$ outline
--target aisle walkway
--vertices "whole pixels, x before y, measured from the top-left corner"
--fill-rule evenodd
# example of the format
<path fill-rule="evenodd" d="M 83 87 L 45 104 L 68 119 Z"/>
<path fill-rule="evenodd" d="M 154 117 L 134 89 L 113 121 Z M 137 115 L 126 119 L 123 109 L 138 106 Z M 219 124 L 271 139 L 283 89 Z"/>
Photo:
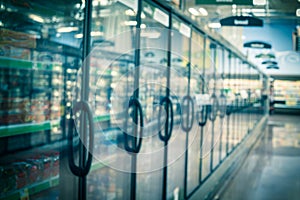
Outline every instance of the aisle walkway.
<path fill-rule="evenodd" d="M 219 198 L 221 200 L 300 200 L 300 116 L 275 115 L 270 117 L 267 129 L 261 141 L 257 143 L 245 162 L 224 191 Z"/>

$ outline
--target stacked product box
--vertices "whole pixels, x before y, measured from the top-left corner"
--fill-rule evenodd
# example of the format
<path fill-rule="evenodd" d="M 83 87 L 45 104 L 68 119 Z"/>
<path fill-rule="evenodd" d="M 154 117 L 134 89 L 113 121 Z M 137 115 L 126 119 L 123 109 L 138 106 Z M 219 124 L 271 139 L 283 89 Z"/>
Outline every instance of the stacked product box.
<path fill-rule="evenodd" d="M 41 182 L 49 180 L 51 178 L 59 176 L 59 152 L 55 151 L 47 151 L 45 152 L 34 152 L 34 154 L 24 156 L 23 155 L 21 159 L 17 159 L 9 164 L 0 165 L 0 180 L 1 178 L 0 187 L 0 193 L 5 193 L 14 191 L 23 188 L 29 187 L 34 184 L 37 184 Z"/>

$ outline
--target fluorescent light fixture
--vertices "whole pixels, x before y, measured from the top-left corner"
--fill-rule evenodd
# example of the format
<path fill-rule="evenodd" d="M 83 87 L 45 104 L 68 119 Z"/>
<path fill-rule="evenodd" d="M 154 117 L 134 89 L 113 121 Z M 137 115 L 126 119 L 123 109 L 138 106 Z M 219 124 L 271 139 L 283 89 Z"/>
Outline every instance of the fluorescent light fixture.
<path fill-rule="evenodd" d="M 198 9 L 202 16 L 207 16 L 208 14 L 207 10 L 205 8 L 201 7 Z"/>
<path fill-rule="evenodd" d="M 97 31 L 92 31 L 91 34 L 92 37 L 98 36 L 102 36 L 105 34 L 103 32 Z"/>
<path fill-rule="evenodd" d="M 91 34 L 92 37 L 102 36 L 105 34 L 103 32 L 97 31 L 92 31 Z M 76 34 L 75 33 L 74 38 L 80 39 L 81 38 L 83 38 L 83 34 L 79 33 L 81 34 Z"/>
<path fill-rule="evenodd" d="M 44 23 L 44 19 L 42 17 L 32 14 L 31 15 L 30 13 L 29 18 L 37 22 Z"/>
<path fill-rule="evenodd" d="M 199 16 L 201 14 L 194 8 L 189 8 L 188 10 L 191 14 L 195 16 Z"/>
<path fill-rule="evenodd" d="M 267 10 L 263 9 L 251 9 L 251 12 L 256 13 L 263 13 Z"/>
<path fill-rule="evenodd" d="M 76 5 L 75 3 L 75 8 L 78 9 L 82 6 L 80 5 L 82 4 L 78 3 Z"/>
<path fill-rule="evenodd" d="M 137 21 L 124 21 L 124 25 L 127 26 L 136 26 L 137 25 Z"/>
<path fill-rule="evenodd" d="M 129 16 L 135 16 L 135 12 L 131 9 L 127 9 L 125 12 L 126 15 Z"/>
<path fill-rule="evenodd" d="M 156 39 L 160 37 L 161 35 L 161 33 L 157 31 L 152 31 L 148 30 L 150 31 L 142 31 L 141 33 L 141 37 L 146 37 L 152 39 Z"/>
<path fill-rule="evenodd" d="M 5 25 L 3 23 L 1 20 L 0 22 L 0 27 Z"/>
<path fill-rule="evenodd" d="M 61 28 L 57 28 L 57 32 L 60 33 L 67 33 L 75 31 L 78 31 L 80 29 L 77 27 L 59 27 Z"/>
<path fill-rule="evenodd" d="M 236 9 L 237 5 L 236 4 L 232 4 L 232 9 Z"/>
<path fill-rule="evenodd" d="M 213 23 L 209 23 L 208 26 L 209 28 L 216 29 L 221 28 L 221 24 L 219 22 L 215 22 Z"/>
<path fill-rule="evenodd" d="M 93 0 L 92 4 L 94 7 L 99 5 L 99 1 L 97 0 Z"/>
<path fill-rule="evenodd" d="M 108 0 L 100 0 L 100 4 L 101 6 L 105 6 L 109 4 Z"/>
<path fill-rule="evenodd" d="M 141 24 L 140 28 L 143 29 L 145 29 L 147 27 L 146 24 Z"/>
<path fill-rule="evenodd" d="M 266 0 L 253 0 L 253 4 L 256 5 L 262 5 L 260 6 L 265 5 L 266 5 Z"/>
<path fill-rule="evenodd" d="M 74 37 L 78 39 L 83 38 L 83 34 L 76 34 Z"/>
<path fill-rule="evenodd" d="M 142 11 L 141 16 L 141 18 L 144 19 L 146 18 L 146 16 Z"/>
<path fill-rule="evenodd" d="M 153 18 L 155 20 L 167 27 L 168 27 L 169 23 L 169 15 L 159 9 L 156 8 L 154 11 Z"/>
<path fill-rule="evenodd" d="M 243 13 L 251 13 L 253 11 L 250 9 L 244 9 L 243 7 L 242 12 Z"/>
<path fill-rule="evenodd" d="M 296 12 L 296 16 L 299 17 L 300 17 L 300 9 L 297 9 Z"/>
<path fill-rule="evenodd" d="M 179 32 L 185 36 L 189 38 L 190 38 L 191 34 L 191 28 L 188 26 L 182 23 L 181 22 Z"/>

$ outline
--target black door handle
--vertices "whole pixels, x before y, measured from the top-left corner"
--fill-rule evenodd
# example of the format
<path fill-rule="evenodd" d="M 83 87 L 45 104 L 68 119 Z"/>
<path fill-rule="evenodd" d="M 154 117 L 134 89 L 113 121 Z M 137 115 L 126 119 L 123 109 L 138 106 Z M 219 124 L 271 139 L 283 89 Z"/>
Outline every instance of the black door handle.
<path fill-rule="evenodd" d="M 160 122 L 161 116 L 162 106 L 165 105 L 164 107 L 166 111 L 167 115 L 165 123 L 165 128 L 164 135 L 163 135 L 161 130 L 159 130 L 159 137 L 162 141 L 167 142 L 170 138 L 172 134 L 173 124 L 174 113 L 173 112 L 173 106 L 172 102 L 169 97 L 163 97 L 165 98 L 161 99 L 160 104 L 159 114 L 158 123 L 159 126 L 157 127 L 161 127 Z M 170 119 L 170 126 L 168 126 L 169 121 L 169 117 Z M 171 115 L 172 116 L 169 116 L 169 110 Z"/>
<path fill-rule="evenodd" d="M 216 95 L 213 93 L 211 96 L 211 101 L 210 99 L 211 105 L 209 111 L 209 118 L 211 121 L 215 121 L 217 116 L 218 108 L 218 101 Z"/>
<path fill-rule="evenodd" d="M 143 116 L 142 107 L 140 103 L 137 98 L 132 98 L 131 100 L 130 98 L 129 104 L 127 110 L 127 118 L 128 116 L 128 112 L 131 107 L 134 106 L 134 108 L 136 108 L 139 115 L 140 121 L 139 119 L 140 125 L 139 123 L 140 127 L 139 135 L 137 138 L 137 134 L 129 136 L 128 133 L 123 131 L 125 146 L 125 150 L 131 153 L 139 153 L 140 150 L 142 145 L 143 129 L 144 125 Z M 129 138 L 133 140 L 135 142 L 132 142 L 132 146 L 129 145 Z M 136 118 L 132 120 L 134 121 L 134 122 L 137 126 L 137 118 Z M 134 111 L 135 113 L 135 110 Z"/>
<path fill-rule="evenodd" d="M 182 129 L 186 132 L 188 132 L 192 129 L 194 121 L 194 102 L 191 96 L 189 95 L 188 95 L 184 97 L 182 101 L 182 105 L 185 105 L 185 102 L 187 102 L 187 109 L 189 109 L 191 104 L 192 109 L 192 113 L 188 113 L 192 116 L 191 122 L 189 122 L 189 116 L 187 116 L 187 120 L 185 122 L 183 118 L 183 113 L 181 113 L 181 125 Z"/>
<path fill-rule="evenodd" d="M 69 121 L 68 140 L 68 159 L 69 167 L 72 173 L 78 177 L 82 177 L 86 176 L 89 172 L 91 168 L 94 143 L 94 124 L 93 117 L 90 106 L 89 106 L 88 102 L 84 101 L 80 101 L 82 102 L 77 102 L 73 108 L 73 112 L 75 113 L 81 110 L 82 111 L 87 113 L 89 124 L 89 142 L 88 157 L 84 164 L 84 166 L 80 167 L 75 164 L 74 156 L 73 151 L 74 153 L 73 138 L 74 128 L 75 122 L 73 118 L 72 117 L 72 109 L 71 112 L 71 117 Z"/>
<path fill-rule="evenodd" d="M 219 104 L 220 118 L 224 118 L 226 114 L 227 110 L 226 111 L 227 107 L 226 109 L 227 105 L 227 100 L 226 96 L 222 93 L 219 98 Z"/>
<path fill-rule="evenodd" d="M 208 112 L 208 105 L 204 105 L 203 104 L 202 109 L 200 113 L 201 117 L 198 117 L 198 125 L 202 127 L 205 126 L 206 122 L 207 124 Z"/>

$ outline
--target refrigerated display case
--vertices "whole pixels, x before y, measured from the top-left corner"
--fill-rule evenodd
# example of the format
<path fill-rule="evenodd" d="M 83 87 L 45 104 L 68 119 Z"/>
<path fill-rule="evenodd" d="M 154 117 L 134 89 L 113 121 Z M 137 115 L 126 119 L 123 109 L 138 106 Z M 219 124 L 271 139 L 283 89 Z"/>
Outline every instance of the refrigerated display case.
<path fill-rule="evenodd" d="M 1 104 L 0 121 L 0 199 L 168 199 L 176 197 L 187 200 L 207 182 L 238 147 L 264 115 L 258 115 L 259 93 L 265 87 L 259 80 L 261 72 L 233 47 L 229 45 L 213 34 L 205 31 L 192 21 L 172 7 L 160 1 L 91 0 L 83 1 L 75 0 L 42 2 L 30 0 L 26 2 L 5 1 L 1 2 L 1 12 L 4 16 L 0 30 L 0 100 Z M 249 93 L 248 98 L 241 95 L 246 88 Z M 241 67 L 249 66 L 248 71 Z"/>
<path fill-rule="evenodd" d="M 285 80 L 274 80 L 273 87 L 274 85 L 274 93 L 275 109 L 278 108 L 284 108 L 297 109 L 299 108 L 300 100 L 300 86 L 299 81 Z"/>

